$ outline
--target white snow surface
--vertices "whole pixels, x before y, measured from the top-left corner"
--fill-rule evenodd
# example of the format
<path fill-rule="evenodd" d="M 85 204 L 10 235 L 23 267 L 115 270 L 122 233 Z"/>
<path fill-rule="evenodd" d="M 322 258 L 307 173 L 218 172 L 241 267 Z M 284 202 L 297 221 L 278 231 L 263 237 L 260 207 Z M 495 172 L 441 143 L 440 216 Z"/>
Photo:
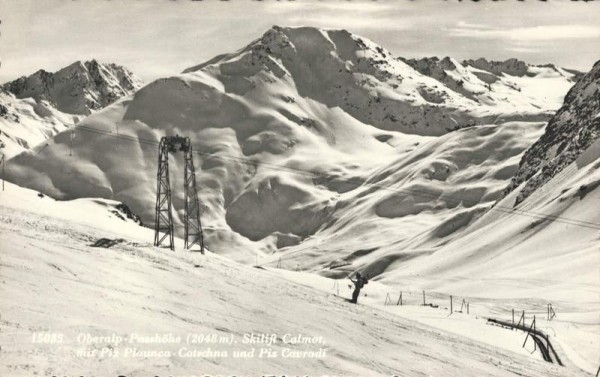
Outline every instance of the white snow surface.
<path fill-rule="evenodd" d="M 84 119 L 74 131 L 60 133 L 47 143 L 10 160 L 6 165 L 6 179 L 57 198 L 102 197 L 126 202 L 147 224 L 153 225 L 157 145 L 162 135 L 189 135 L 197 152 L 195 164 L 208 246 L 237 260 L 252 260 L 256 250 L 264 253 L 305 242 L 320 233 L 344 228 L 340 235 L 353 229 L 352 219 L 360 218 L 361 235 L 369 226 L 395 233 L 393 243 L 439 224 L 438 235 L 451 238 L 493 202 L 516 169 L 521 153 L 538 138 L 548 114 L 558 107 L 557 98 L 571 78 L 543 70 L 543 80 L 556 80 L 546 87 L 553 98 L 531 97 L 503 84 L 508 78 L 501 76 L 495 84 L 490 104 L 475 97 L 486 84 L 471 72 L 476 69 L 453 61 L 455 73 L 463 79 L 466 96 L 415 70 L 373 42 L 342 30 L 273 27 L 261 38 L 237 52 L 218 57 L 175 76 L 156 80 L 130 96 Z M 183 191 L 174 189 L 175 222 L 180 233 L 183 214 Z M 181 185 L 183 168 L 180 156 L 171 160 L 172 185 Z M 417 198 L 404 198 L 403 192 L 421 193 Z M 460 226 L 444 223 L 457 215 Z M 457 133 L 448 131 L 480 123 Z"/>
<path fill-rule="evenodd" d="M 104 64 L 94 60 L 86 62 L 76 62 L 56 72 L 52 73 L 41 70 L 27 77 L 23 77 L 3 85 L 0 89 L 0 140 L 5 146 L 1 151 L 8 158 L 44 142 L 59 133 L 68 129 L 88 115 L 122 97 L 129 95 L 142 86 L 142 81 L 125 68 L 114 64 Z"/>
<path fill-rule="evenodd" d="M 300 268 L 333 277 L 344 277 L 353 271 L 359 270 L 392 288 L 396 295 L 401 291 L 417 297 L 422 288 L 448 302 L 449 295 L 470 301 L 472 306 L 478 308 L 478 314 L 509 321 L 513 308 L 519 316 L 523 310 L 538 319 L 538 327 L 552 336 L 570 360 L 591 373 L 597 371 L 600 354 L 600 248 L 599 244 L 600 216 L 597 204 L 600 199 L 600 149 L 596 142 L 574 162 L 517 207 L 512 208 L 519 189 L 497 203 L 480 217 L 473 219 L 455 238 L 438 237 L 440 226 L 425 226 L 422 232 L 403 241 L 392 241 L 403 229 L 392 232 L 379 226 L 368 232 L 358 230 L 370 221 L 356 221 L 349 231 L 336 240 L 337 232 L 332 232 L 329 239 L 325 237 L 300 246 L 285 249 L 278 255 L 265 258 L 261 264 L 274 267 L 277 262 L 289 269 Z M 456 215 L 444 224 L 443 229 L 462 227 L 464 221 Z M 558 318 L 545 322 L 549 303 L 558 314 Z M 328 255 L 333 254 L 346 256 L 330 262 Z"/>
<path fill-rule="evenodd" d="M 0 151 L 8 158 L 44 142 L 53 136 L 72 127 L 81 117 L 76 116 L 58 111 L 50 104 L 46 101 L 37 101 L 31 98 L 21 99 L 17 99 L 11 94 L 0 90 L 0 104 L 6 109 L 6 113 L 0 116 L 0 142 L 5 145 Z"/>
<path fill-rule="evenodd" d="M 460 333 L 469 326 L 462 324 L 449 331 L 439 329 L 440 316 L 432 316 L 415 307 L 399 315 L 369 302 L 371 295 L 379 297 L 386 287 L 374 282 L 365 289 L 365 305 L 353 305 L 336 296 L 304 285 L 323 287 L 332 281 L 311 274 L 260 269 L 237 264 L 210 252 L 205 255 L 181 250 L 175 252 L 150 246 L 151 231 L 106 212 L 112 202 L 94 199 L 60 202 L 9 183 L 0 194 L 0 246 L 2 250 L 0 276 L 0 306 L 2 318 L 0 374 L 10 376 L 90 374 L 99 375 L 182 375 L 191 372 L 213 375 L 273 375 L 422 376 L 501 376 L 513 374 L 532 376 L 587 375 L 572 364 L 562 367 L 542 361 L 537 355 L 519 350 L 522 337 L 511 331 L 488 327 L 476 318 L 459 314 L 451 319 L 498 335 L 498 344 L 479 341 L 480 335 Z M 276 334 L 277 342 L 267 347 L 281 355 L 284 350 L 311 351 L 324 347 L 327 353 L 322 358 L 298 358 L 272 357 L 232 358 L 233 349 L 249 351 L 260 346 L 242 343 L 245 333 Z M 174 344 L 138 343 L 133 335 L 151 337 L 159 333 L 185 338 L 188 334 L 211 335 L 234 339 L 238 344 Z M 180 356 L 181 348 L 230 352 L 228 356 L 217 358 Z M 282 339 L 290 339 L 284 334 L 322 337 L 322 344 L 286 344 Z M 35 333 L 63 334 L 59 344 L 32 342 Z M 174 356 L 126 356 L 127 349 L 134 347 L 140 352 L 171 351 Z M 101 239 L 117 241 L 110 247 L 92 247 Z M 77 341 L 80 335 L 103 338 L 93 343 Z M 117 345 L 107 337 L 121 336 L 125 342 Z M 97 355 L 92 357 L 76 353 L 86 351 Z M 118 352 L 119 356 L 108 357 L 108 352 Z"/>
<path fill-rule="evenodd" d="M 106 311 L 125 306 L 121 332 L 134 325 L 167 330 L 166 319 L 176 320 L 184 333 L 191 326 L 221 328 L 238 335 L 259 316 L 256 331 L 274 326 L 275 331 L 306 328 L 327 333 L 339 348 L 332 361 L 300 361 L 292 373 L 332 371 L 361 375 L 393 374 L 424 375 L 505 375 L 513 372 L 528 375 L 575 375 L 597 371 L 600 355 L 600 284 L 598 148 L 592 150 L 513 210 L 516 192 L 495 203 L 517 169 L 523 152 L 543 133 L 546 116 L 557 108 L 568 85 L 561 71 L 540 66 L 532 70 L 540 77 L 499 75 L 488 98 L 475 93 L 486 87 L 472 66 L 455 65 L 446 75 L 463 81 L 463 94 L 419 72 L 371 42 L 344 31 L 275 28 L 238 53 L 221 56 L 181 74 L 152 82 L 134 94 L 88 117 L 75 128 L 7 161 L 6 179 L 58 199 L 98 197 L 125 202 L 151 227 L 154 214 L 157 145 L 162 135 L 189 135 L 197 153 L 195 161 L 206 243 L 213 252 L 196 268 L 198 254 L 169 254 L 150 246 L 151 232 L 138 226 L 124 237 L 121 229 L 75 228 L 73 235 L 40 235 L 33 247 L 41 246 L 43 238 L 60 239 L 43 253 L 47 261 L 72 251 L 78 257 L 62 261 L 98 293 L 108 288 Z M 449 295 L 469 301 L 477 318 L 412 307 L 352 308 L 330 295 L 333 282 L 359 269 L 372 278 L 364 304 L 382 306 L 387 290 L 417 297 L 424 288 L 436 301 L 446 302 Z M 549 333 L 567 368 L 554 369 L 513 344 L 514 334 L 506 335 L 484 323 L 487 317 L 510 320 L 511 309 L 535 314 L 540 328 Z M 268 360 L 259 367 L 230 360 L 204 365 L 209 373 L 224 370 L 262 372 L 291 373 L 282 360 Z M 440 328 L 471 338 L 455 348 L 439 339 L 423 341 L 421 332 L 402 334 L 406 317 L 436 334 Z M 181 234 L 183 213 L 182 160 L 176 153 L 170 161 L 176 228 Z M 93 317 L 101 334 L 114 325 L 111 316 L 97 318 L 98 311 L 85 305 L 78 315 L 89 322 Z M 98 264 L 104 286 L 91 284 L 78 264 Z M 8 237 L 20 248 L 27 245 L 23 218 Z M 100 237 L 126 239 L 107 250 L 88 247 Z M 184 371 L 199 360 L 172 361 L 163 361 L 169 370 Z M 83 291 L 76 281 L 73 286 L 56 283 L 66 296 L 81 297 Z M 326 294 L 290 285 L 289 280 L 304 280 Z M 220 257 L 262 265 L 266 270 L 239 266 Z M 427 355 L 427 361 L 397 351 L 393 345 Z M 73 250 L 60 249 L 68 237 L 81 240 Z M 557 319 L 544 321 L 548 303 L 557 311 Z M 11 289 L 15 295 L 32 281 L 16 281 Z M 241 325 L 218 316 L 238 312 Z M 311 273 L 294 274 L 272 270 L 277 266 Z M 111 289 L 116 282 L 131 283 L 127 288 Z M 157 270 L 150 278 L 140 265 Z M 19 218 L 21 209 L 4 218 Z M 39 319 L 49 327 L 57 320 Z M 140 307 L 129 308 L 130 297 Z M 131 370 L 145 370 L 142 362 Z M 146 293 L 157 283 L 156 293 Z"/>

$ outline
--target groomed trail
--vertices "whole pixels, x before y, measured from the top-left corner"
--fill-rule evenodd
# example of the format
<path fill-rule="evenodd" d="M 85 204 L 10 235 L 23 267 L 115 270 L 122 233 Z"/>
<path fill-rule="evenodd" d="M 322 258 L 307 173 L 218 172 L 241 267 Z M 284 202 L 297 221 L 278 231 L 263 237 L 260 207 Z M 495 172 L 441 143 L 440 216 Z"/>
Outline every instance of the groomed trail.
<path fill-rule="evenodd" d="M 5 192 L 0 193 L 0 280 L 1 342 L 0 375 L 13 376 L 50 375 L 145 375 L 210 374 L 245 375 L 444 376 L 546 376 L 587 375 L 571 366 L 562 367 L 447 332 L 368 306 L 349 304 L 334 295 L 294 283 L 270 271 L 240 265 L 210 253 L 205 256 L 178 248 L 177 252 L 151 247 L 152 232 L 130 221 L 123 221 L 111 212 L 110 203 L 103 201 L 56 202 L 47 197 L 40 198 L 36 192 L 8 184 Z M 149 337 L 164 333 L 183 338 L 180 343 L 110 343 L 116 337 L 131 339 L 131 334 Z M 231 344 L 185 344 L 188 334 L 233 339 Z M 232 358 L 232 350 L 249 351 L 253 348 L 270 348 L 276 357 Z M 276 334 L 273 344 L 243 344 L 244 334 Z M 33 334 L 50 332 L 64 336 L 57 344 L 33 342 Z M 213 353 L 228 350 L 227 357 L 189 357 L 194 349 L 205 352 L 208 347 Z M 283 357 L 297 351 L 316 352 L 326 348 L 325 357 Z M 291 339 L 299 334 L 322 340 L 312 344 L 291 344 Z M 98 356 L 105 346 L 120 356 Z M 126 348 L 137 348 L 137 354 L 125 356 Z M 148 356 L 153 351 L 169 352 L 166 356 Z M 88 336 L 101 337 L 99 342 L 87 343 Z"/>

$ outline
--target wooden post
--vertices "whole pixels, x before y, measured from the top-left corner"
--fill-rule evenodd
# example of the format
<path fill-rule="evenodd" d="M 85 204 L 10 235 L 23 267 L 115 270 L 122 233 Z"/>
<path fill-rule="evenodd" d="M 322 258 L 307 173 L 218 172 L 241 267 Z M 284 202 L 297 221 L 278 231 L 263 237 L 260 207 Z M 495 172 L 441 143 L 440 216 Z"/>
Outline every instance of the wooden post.
<path fill-rule="evenodd" d="M 512 310 L 512 324 L 514 325 L 515 324 L 514 321 L 515 320 L 514 315 L 514 307 Z"/>
<path fill-rule="evenodd" d="M 467 301 L 467 314 L 469 314 L 469 304 Z"/>
<path fill-rule="evenodd" d="M 70 151 L 69 156 L 72 156 L 72 149 L 73 139 L 75 135 L 74 132 L 74 130 L 72 130 L 70 137 Z"/>
<path fill-rule="evenodd" d="M 453 312 L 453 298 L 451 294 L 450 296 L 450 309 L 452 315 Z"/>
<path fill-rule="evenodd" d="M 533 327 L 533 331 L 535 334 L 535 314 L 533 317 L 533 324 L 532 322 Z M 537 348 L 537 343 L 535 342 L 533 342 L 533 350 L 535 351 Z M 533 339 L 533 335 L 531 338 Z"/>
<path fill-rule="evenodd" d="M 399 301 L 398 301 L 400 306 L 404 305 L 403 304 L 402 299 L 402 292 L 400 292 Z"/>
<path fill-rule="evenodd" d="M 423 289 L 423 306 L 427 305 L 426 304 L 425 296 L 425 292 Z"/>
<path fill-rule="evenodd" d="M 524 342 L 522 347 L 524 348 L 527 340 L 530 334 L 532 329 L 535 329 L 535 316 L 534 314 L 534 318 L 531 325 L 530 326 L 529 331 L 528 329 L 527 334 Z M 534 344 L 534 349 L 536 349 L 535 346 L 535 341 Z"/>
<path fill-rule="evenodd" d="M 2 165 L 2 191 L 4 191 L 4 187 L 5 187 L 4 183 L 5 179 L 4 176 L 5 178 L 5 157 L 3 153 L 1 161 Z"/>
<path fill-rule="evenodd" d="M 525 312 L 523 309 L 522 314 L 522 316 L 520 318 L 518 323 L 517 324 L 518 327 L 521 323 L 522 320 L 524 328 L 526 325 L 525 316 Z"/>

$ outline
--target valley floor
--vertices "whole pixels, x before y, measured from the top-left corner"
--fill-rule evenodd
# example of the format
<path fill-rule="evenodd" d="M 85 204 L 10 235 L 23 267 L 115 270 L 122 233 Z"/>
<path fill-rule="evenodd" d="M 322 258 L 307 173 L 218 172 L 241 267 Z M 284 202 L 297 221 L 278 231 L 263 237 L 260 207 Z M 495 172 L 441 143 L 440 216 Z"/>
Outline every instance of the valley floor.
<path fill-rule="evenodd" d="M 151 246 L 152 231 L 113 217 L 97 202 L 64 203 L 38 197 L 36 192 L 8 184 L 7 191 L 0 193 L 0 287 L 1 333 L 0 375 L 13 376 L 49 375 L 153 376 L 207 374 L 245 375 L 442 376 L 558 376 L 587 374 L 569 362 L 565 368 L 545 362 L 537 355 L 509 349 L 441 329 L 434 324 L 414 321 L 409 313 L 398 315 L 370 305 L 353 305 L 337 295 L 295 282 L 289 273 L 240 265 L 211 253 L 175 252 Z M 248 344 L 244 341 L 252 334 L 275 334 L 275 339 L 255 337 L 267 343 Z M 298 334 L 314 338 L 312 343 L 293 344 Z M 157 344 L 156 336 L 166 336 Z M 247 351 L 244 356 L 234 351 Z M 379 292 L 376 283 L 372 292 Z"/>

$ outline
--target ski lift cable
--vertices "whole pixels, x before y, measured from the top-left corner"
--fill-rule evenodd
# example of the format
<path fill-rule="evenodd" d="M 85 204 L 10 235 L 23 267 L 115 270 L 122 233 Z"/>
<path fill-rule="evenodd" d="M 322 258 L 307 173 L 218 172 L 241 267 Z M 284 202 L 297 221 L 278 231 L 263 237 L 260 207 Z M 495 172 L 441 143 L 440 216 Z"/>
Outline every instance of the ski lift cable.
<path fill-rule="evenodd" d="M 204 157 L 212 157 L 220 159 L 233 161 L 252 166 L 261 166 L 266 169 L 288 172 L 308 177 L 314 178 L 315 176 L 352 183 L 356 183 L 362 185 L 392 192 L 406 194 L 433 199 L 450 199 L 471 206 L 482 204 L 476 201 L 470 201 L 448 194 L 437 195 L 420 190 L 405 188 L 394 187 L 394 185 L 390 185 L 368 182 L 367 181 L 352 177 L 345 178 L 306 169 L 291 167 L 278 164 L 260 161 L 243 157 L 220 155 L 214 153 L 200 152 L 196 146 L 194 153 Z M 545 220 L 552 220 L 569 225 L 577 226 L 600 230 L 600 224 L 595 222 L 581 220 L 569 218 L 557 215 L 552 215 L 500 205 L 494 205 L 488 209 L 505 213 L 524 216 Z M 154 140 L 136 137 L 122 134 L 115 134 L 112 132 L 100 130 L 82 125 L 75 128 L 77 129 L 86 132 L 118 138 L 129 141 L 156 146 L 160 143 Z"/>

